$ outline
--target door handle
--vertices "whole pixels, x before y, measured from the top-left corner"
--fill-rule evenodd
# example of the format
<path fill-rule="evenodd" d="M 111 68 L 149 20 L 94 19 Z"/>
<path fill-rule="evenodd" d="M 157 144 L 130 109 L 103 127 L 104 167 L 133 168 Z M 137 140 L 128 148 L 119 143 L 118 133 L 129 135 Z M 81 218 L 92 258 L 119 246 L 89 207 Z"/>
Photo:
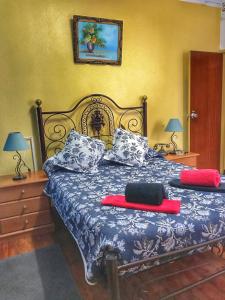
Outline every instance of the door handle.
<path fill-rule="evenodd" d="M 189 116 L 191 120 L 192 119 L 193 120 L 198 118 L 198 113 L 196 111 L 192 110 Z"/>

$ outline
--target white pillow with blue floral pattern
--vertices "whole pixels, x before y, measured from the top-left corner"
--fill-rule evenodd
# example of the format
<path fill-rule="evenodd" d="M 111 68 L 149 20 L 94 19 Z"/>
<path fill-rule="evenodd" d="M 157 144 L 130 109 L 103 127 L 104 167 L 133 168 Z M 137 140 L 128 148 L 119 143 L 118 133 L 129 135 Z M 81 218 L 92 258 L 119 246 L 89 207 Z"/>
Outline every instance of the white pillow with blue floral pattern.
<path fill-rule="evenodd" d="M 52 165 L 62 167 L 69 170 L 79 172 L 96 172 L 97 170 L 98 163 L 104 154 L 105 146 L 104 142 L 81 134 L 73 130 L 71 130 L 70 134 L 69 134 L 64 147 L 61 151 L 54 156 L 54 161 Z"/>
<path fill-rule="evenodd" d="M 113 146 L 111 150 L 108 150 L 104 156 L 104 159 L 117 162 L 120 163 L 130 166 L 143 166 L 145 163 L 145 155 L 147 154 L 148 150 L 148 138 L 119 128 L 115 130 L 113 142 Z"/>

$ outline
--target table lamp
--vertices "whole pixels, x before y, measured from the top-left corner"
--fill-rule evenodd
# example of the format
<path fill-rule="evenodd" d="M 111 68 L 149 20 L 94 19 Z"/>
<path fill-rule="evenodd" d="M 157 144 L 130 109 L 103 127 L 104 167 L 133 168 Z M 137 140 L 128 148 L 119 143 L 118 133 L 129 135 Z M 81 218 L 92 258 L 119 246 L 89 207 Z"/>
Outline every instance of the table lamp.
<path fill-rule="evenodd" d="M 173 132 L 171 136 L 171 142 L 173 149 L 170 153 L 172 154 L 176 154 L 177 149 L 177 145 L 174 140 L 174 137 L 176 137 L 175 132 L 183 132 L 183 128 L 179 120 L 180 119 L 175 118 L 171 118 L 173 119 L 170 119 L 165 129 L 166 132 Z"/>
<path fill-rule="evenodd" d="M 29 147 L 28 143 L 20 132 L 13 132 L 9 133 L 3 149 L 3 151 L 15 151 L 16 153 L 13 157 L 13 159 L 17 159 L 17 164 L 15 170 L 16 176 L 13 177 L 13 180 L 17 180 L 24 179 L 27 177 L 21 173 L 21 168 L 22 167 L 24 166 L 28 168 L 28 172 L 30 170 L 27 166 L 23 159 L 18 151 L 20 151 L 27 150 Z"/>

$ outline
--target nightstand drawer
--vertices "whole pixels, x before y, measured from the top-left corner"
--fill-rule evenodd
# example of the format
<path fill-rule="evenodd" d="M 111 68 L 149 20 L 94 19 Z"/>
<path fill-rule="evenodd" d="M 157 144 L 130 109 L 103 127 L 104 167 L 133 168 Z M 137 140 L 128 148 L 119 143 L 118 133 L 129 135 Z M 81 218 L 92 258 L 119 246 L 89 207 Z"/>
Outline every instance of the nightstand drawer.
<path fill-rule="evenodd" d="M 45 182 L 40 183 L 38 182 L 39 183 L 27 184 L 23 185 L 13 186 L 9 188 L 7 187 L 0 189 L 0 203 L 2 203 L 16 200 L 29 198 L 43 195 L 43 190 L 45 183 Z"/>
<path fill-rule="evenodd" d="M 11 217 L 18 216 L 35 212 L 49 209 L 50 205 L 49 204 L 49 199 L 45 196 L 39 196 L 41 197 L 37 197 L 23 200 L 13 201 L 9 203 L 4 203 L 0 204 L 0 219 L 8 218 Z"/>
<path fill-rule="evenodd" d="M 50 211 L 41 211 L 43 212 L 34 213 L 21 216 L 17 217 L 9 218 L 0 220 L 0 233 L 3 234 L 29 229 L 27 228 L 33 228 L 41 225 L 50 224 L 52 221 Z"/>

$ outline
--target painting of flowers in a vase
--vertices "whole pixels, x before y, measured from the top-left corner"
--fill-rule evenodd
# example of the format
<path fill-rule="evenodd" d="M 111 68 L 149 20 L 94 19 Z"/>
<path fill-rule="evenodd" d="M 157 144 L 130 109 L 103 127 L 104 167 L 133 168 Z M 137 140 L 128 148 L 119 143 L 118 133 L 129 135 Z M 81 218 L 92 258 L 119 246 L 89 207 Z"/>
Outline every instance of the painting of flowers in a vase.
<path fill-rule="evenodd" d="M 90 17 L 74 16 L 73 20 L 74 22 L 74 46 L 75 62 L 82 63 L 109 64 L 114 64 L 121 65 L 122 47 L 122 21 L 114 20 L 103 19 Z"/>

